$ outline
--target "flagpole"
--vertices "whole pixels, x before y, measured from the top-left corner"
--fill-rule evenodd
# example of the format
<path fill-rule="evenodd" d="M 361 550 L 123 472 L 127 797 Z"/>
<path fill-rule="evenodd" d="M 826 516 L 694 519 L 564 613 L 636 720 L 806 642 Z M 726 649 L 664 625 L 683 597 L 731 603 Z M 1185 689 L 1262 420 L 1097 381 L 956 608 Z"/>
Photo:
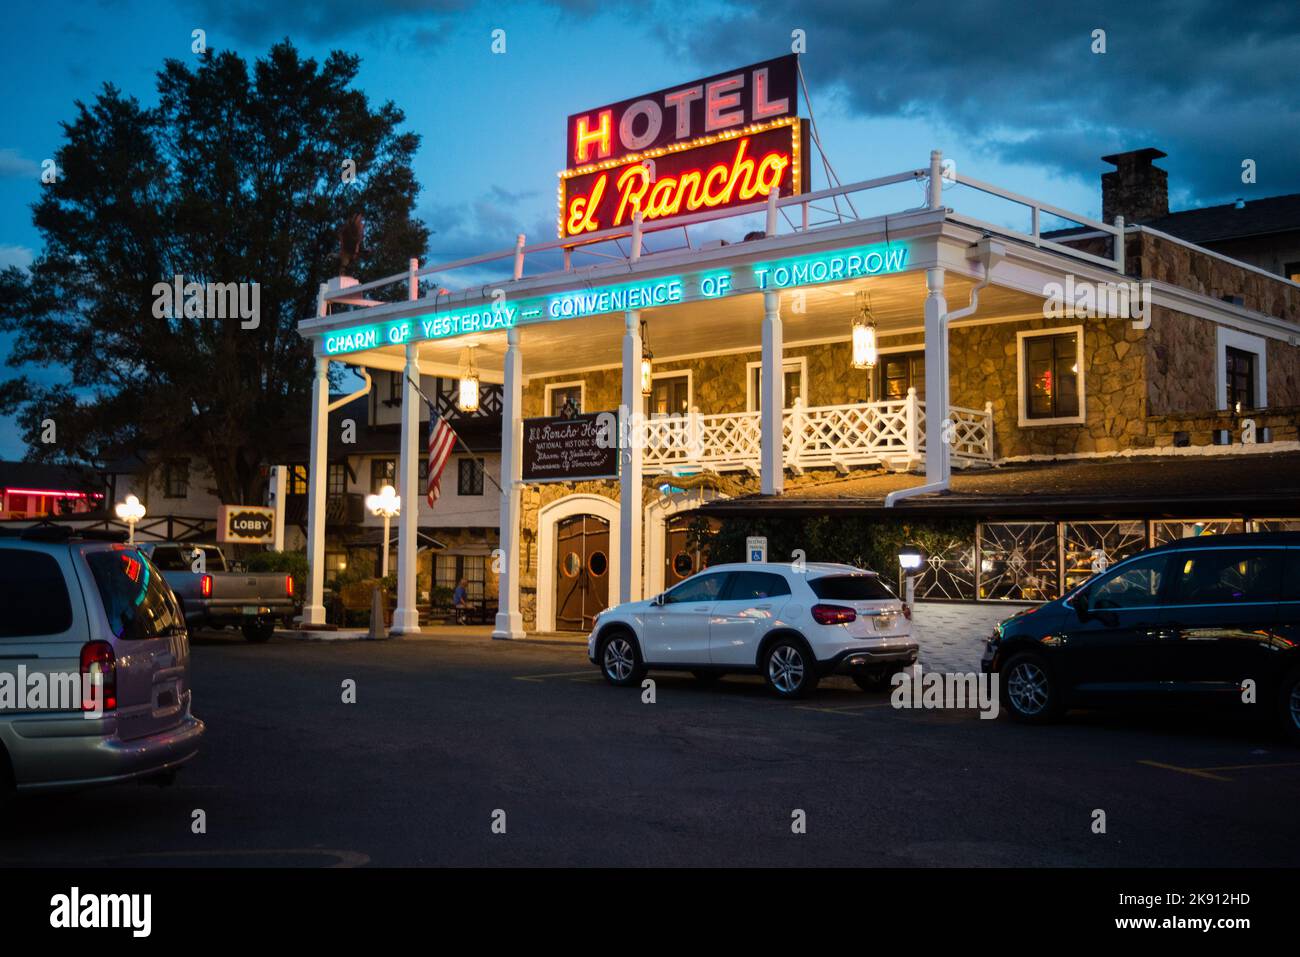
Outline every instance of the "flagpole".
<path fill-rule="evenodd" d="M 427 403 L 430 409 L 430 428 L 433 428 L 432 418 L 437 415 L 436 405 L 422 389 L 410 376 L 406 374 L 405 378 Z M 469 448 L 453 427 L 448 422 L 448 427 L 458 444 L 468 455 L 478 455 L 475 451 Z M 482 471 L 484 476 L 496 487 L 500 493 L 504 494 L 504 490 L 496 479 L 491 476 L 485 466 Z"/>

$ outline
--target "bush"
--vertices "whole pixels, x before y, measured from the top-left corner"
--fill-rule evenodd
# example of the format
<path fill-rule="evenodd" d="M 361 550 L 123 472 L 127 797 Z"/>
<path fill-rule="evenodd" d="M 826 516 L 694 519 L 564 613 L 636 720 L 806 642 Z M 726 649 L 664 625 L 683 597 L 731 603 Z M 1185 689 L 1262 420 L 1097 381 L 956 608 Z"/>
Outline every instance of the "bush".
<path fill-rule="evenodd" d="M 251 554 L 244 561 L 245 568 L 250 572 L 279 572 L 293 575 L 296 583 L 305 583 L 308 575 L 308 565 L 306 553 L 293 551 L 277 552 L 268 550 Z"/>

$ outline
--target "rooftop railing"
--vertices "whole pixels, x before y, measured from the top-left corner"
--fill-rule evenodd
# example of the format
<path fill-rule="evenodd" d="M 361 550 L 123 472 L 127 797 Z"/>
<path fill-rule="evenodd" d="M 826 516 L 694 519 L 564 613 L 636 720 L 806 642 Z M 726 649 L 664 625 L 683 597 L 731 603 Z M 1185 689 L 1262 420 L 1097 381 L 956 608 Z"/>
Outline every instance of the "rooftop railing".
<path fill-rule="evenodd" d="M 942 209 L 952 221 L 1120 272 L 1124 271 L 1123 219 L 1108 224 L 943 168 L 940 152 L 932 152 L 930 166 L 786 197 L 771 193 L 765 201 L 678 216 L 667 222 L 643 222 L 638 214 L 630 223 L 573 237 L 558 238 L 528 245 L 522 232 L 511 247 L 422 267 L 413 259 L 410 271 L 346 287 L 321 284 L 318 315 L 327 316 L 329 305 L 344 304 L 363 307 L 380 304 L 365 295 L 401 283 L 406 283 L 413 299 L 421 279 L 439 279 L 435 300 L 450 302 L 471 295 L 481 298 L 485 284 L 476 283 L 454 290 L 448 288 L 448 275 L 510 261 L 510 277 L 500 282 L 561 276 L 575 271 L 574 258 L 582 255 L 596 261 L 636 263 L 646 254 L 645 236 L 682 230 L 686 245 L 670 249 L 702 249 L 691 244 L 693 228 L 765 213 L 765 237 L 810 234 L 847 224 Z M 945 205 L 944 188 L 959 185 L 1025 209 L 1031 226 L 1025 231 L 963 213 Z M 925 186 L 924 204 L 878 216 L 860 216 L 853 200 L 877 190 L 909 181 Z M 1110 236 L 1111 256 L 1099 255 L 1043 235 L 1042 226 L 1045 215 L 1088 228 L 1077 240 Z M 562 254 L 563 268 L 550 268 L 526 277 L 526 265 L 555 252 Z"/>

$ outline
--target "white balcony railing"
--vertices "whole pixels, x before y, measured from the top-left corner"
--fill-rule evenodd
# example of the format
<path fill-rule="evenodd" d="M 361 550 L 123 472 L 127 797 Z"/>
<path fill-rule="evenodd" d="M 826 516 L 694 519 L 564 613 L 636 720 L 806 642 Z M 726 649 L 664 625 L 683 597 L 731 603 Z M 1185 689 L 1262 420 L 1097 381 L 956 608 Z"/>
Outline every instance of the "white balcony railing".
<path fill-rule="evenodd" d="M 903 470 L 923 461 L 925 448 L 925 404 L 911 389 L 906 399 L 831 406 L 804 407 L 799 399 L 783 416 L 783 455 L 786 468 L 798 473 L 806 469 L 833 468 L 846 472 L 850 467 L 874 465 Z M 758 472 L 761 452 L 761 412 L 706 414 L 693 411 L 689 414 L 653 417 L 644 422 L 642 453 L 644 468 L 666 472 L 698 470 Z M 951 446 L 953 464 L 958 467 L 993 462 L 993 428 L 991 403 L 982 410 L 951 407 L 942 433 Z"/>

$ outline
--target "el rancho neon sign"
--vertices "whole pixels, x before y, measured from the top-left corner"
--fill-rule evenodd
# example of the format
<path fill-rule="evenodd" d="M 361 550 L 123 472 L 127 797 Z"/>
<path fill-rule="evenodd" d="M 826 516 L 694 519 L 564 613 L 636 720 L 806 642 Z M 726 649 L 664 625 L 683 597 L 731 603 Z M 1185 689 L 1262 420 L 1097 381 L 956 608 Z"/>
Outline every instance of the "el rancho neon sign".
<path fill-rule="evenodd" d="M 797 58 L 791 55 L 569 117 L 567 159 L 569 168 L 560 173 L 558 233 L 561 238 L 579 238 L 606 228 L 628 225 L 638 212 L 646 223 L 695 212 L 761 201 L 777 187 L 784 196 L 802 192 L 807 181 L 805 132 L 798 117 Z"/>

